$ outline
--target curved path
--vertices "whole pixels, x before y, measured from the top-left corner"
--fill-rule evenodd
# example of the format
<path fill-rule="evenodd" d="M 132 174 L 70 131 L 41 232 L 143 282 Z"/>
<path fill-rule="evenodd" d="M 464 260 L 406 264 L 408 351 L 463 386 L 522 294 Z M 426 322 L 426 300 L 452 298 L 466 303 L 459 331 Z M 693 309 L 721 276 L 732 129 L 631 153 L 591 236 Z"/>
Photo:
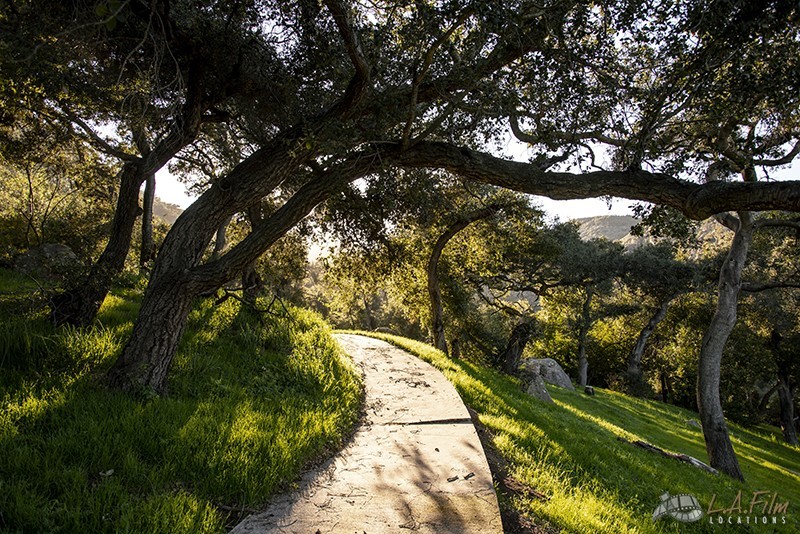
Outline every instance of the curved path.
<path fill-rule="evenodd" d="M 365 384 L 365 413 L 355 435 L 342 451 L 318 469 L 304 474 L 297 491 L 276 496 L 265 511 L 249 516 L 232 531 L 237 534 L 264 532 L 293 533 L 340 533 L 375 534 L 411 531 L 437 533 L 501 533 L 502 525 L 490 471 L 477 434 L 463 403 L 450 382 L 435 368 L 404 351 L 379 340 L 356 335 L 337 335 L 337 340 L 363 371 Z"/>

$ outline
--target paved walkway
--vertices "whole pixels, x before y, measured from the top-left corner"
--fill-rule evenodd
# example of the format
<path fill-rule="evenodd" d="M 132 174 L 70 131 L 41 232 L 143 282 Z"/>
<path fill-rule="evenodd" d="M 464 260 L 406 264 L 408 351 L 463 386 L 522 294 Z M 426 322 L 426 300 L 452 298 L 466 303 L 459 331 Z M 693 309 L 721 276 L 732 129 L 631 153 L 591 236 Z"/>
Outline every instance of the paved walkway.
<path fill-rule="evenodd" d="M 232 531 L 237 534 L 267 532 L 290 533 L 338 533 L 377 534 L 412 531 L 430 533 L 501 533 L 503 528 L 489 468 L 478 437 L 465 406 L 449 381 L 435 368 L 413 356 L 382 341 L 356 335 L 338 335 L 337 340 L 363 371 L 366 389 L 365 416 L 353 438 L 339 454 L 318 469 L 303 474 L 298 491 L 276 496 L 265 511 L 249 516 Z"/>

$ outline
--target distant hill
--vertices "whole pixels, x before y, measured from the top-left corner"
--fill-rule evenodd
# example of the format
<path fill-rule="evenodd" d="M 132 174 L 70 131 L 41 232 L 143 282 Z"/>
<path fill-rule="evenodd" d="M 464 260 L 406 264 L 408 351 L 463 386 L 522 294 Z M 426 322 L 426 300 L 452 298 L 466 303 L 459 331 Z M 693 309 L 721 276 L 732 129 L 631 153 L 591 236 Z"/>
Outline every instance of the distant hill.
<path fill-rule="evenodd" d="M 171 226 L 177 218 L 183 211 L 183 209 L 174 204 L 164 202 L 160 198 L 156 197 L 154 203 L 153 211 L 155 216 L 161 219 Z"/>
<path fill-rule="evenodd" d="M 575 219 L 580 225 L 579 231 L 582 239 L 587 240 L 600 238 L 604 238 L 611 241 L 619 241 L 629 235 L 632 227 L 638 223 L 638 220 L 630 216 L 609 215 Z"/>
<path fill-rule="evenodd" d="M 575 219 L 580 226 L 579 233 L 584 240 L 603 238 L 620 243 L 627 249 L 634 248 L 653 240 L 652 238 L 633 236 L 630 232 L 632 227 L 640 221 L 630 216 L 609 215 Z M 732 233 L 712 219 L 708 219 L 701 224 L 697 235 L 703 243 L 705 249 L 721 247 L 725 247 L 729 245 Z"/>

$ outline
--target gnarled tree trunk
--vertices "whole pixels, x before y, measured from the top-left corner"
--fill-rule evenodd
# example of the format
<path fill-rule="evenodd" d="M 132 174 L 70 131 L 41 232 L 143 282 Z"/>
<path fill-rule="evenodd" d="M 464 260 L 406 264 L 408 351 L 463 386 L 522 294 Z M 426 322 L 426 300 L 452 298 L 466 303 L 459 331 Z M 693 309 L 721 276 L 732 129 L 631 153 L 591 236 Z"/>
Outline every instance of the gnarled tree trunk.
<path fill-rule="evenodd" d="M 181 214 L 168 234 L 157 258 L 131 338 L 109 374 L 109 381 L 112 386 L 125 390 L 149 390 L 159 392 L 166 390 L 166 373 L 175 354 L 194 297 L 216 289 L 242 272 L 247 265 L 255 260 L 270 246 L 310 213 L 317 205 L 342 188 L 344 184 L 375 170 L 383 162 L 378 158 L 359 156 L 324 175 L 313 178 L 303 186 L 282 206 L 261 223 L 255 230 L 218 260 L 199 265 L 202 255 L 220 224 L 228 217 L 252 203 L 252 198 L 263 198 L 288 176 L 296 172 L 301 149 L 292 150 L 291 138 L 284 138 L 270 146 L 260 149 L 255 155 L 238 166 L 225 178 L 217 182 Z"/>
<path fill-rule="evenodd" d="M 660 322 L 666 317 L 669 305 L 678 295 L 672 295 L 663 301 L 640 332 L 635 344 L 628 358 L 626 375 L 629 392 L 636 395 L 641 395 L 643 392 L 643 376 L 641 368 L 641 363 L 646 345 L 651 335 Z"/>
<path fill-rule="evenodd" d="M 588 332 L 591 327 L 592 322 L 591 317 L 591 305 L 595 291 L 589 285 L 586 289 L 586 295 L 583 304 L 579 327 L 578 338 L 578 380 L 581 387 L 585 387 L 588 382 L 588 359 L 586 351 Z"/>
<path fill-rule="evenodd" d="M 738 480 L 745 480 L 730 440 L 720 398 L 720 370 L 723 351 L 728 338 L 736 323 L 738 298 L 741 285 L 741 276 L 752 240 L 753 232 L 753 221 L 751 212 L 740 212 L 738 228 L 735 233 L 729 252 L 720 271 L 718 287 L 718 299 L 715 313 L 703 338 L 699 359 L 697 386 L 697 399 L 706 446 L 711 466 Z"/>
<path fill-rule="evenodd" d="M 501 360 L 503 364 L 503 371 L 508 374 L 515 375 L 519 367 L 521 356 L 534 331 L 534 324 L 532 320 L 522 320 L 513 329 L 502 355 Z"/>
<path fill-rule="evenodd" d="M 148 286 L 130 341 L 107 375 L 109 386 L 122 390 L 139 393 L 150 392 L 162 394 L 167 392 L 167 374 L 183 332 L 192 304 L 194 293 L 187 288 L 187 280 L 182 277 L 164 276 L 155 280 Z"/>

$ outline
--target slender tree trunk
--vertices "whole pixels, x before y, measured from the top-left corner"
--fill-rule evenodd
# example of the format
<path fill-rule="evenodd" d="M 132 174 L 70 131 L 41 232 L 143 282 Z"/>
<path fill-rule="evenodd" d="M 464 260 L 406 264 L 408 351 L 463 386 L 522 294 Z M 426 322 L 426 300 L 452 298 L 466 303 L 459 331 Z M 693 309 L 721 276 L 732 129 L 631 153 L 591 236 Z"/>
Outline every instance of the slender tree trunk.
<path fill-rule="evenodd" d="M 667 403 L 668 399 L 669 388 L 668 377 L 665 371 L 662 370 L 660 374 L 661 394 L 662 398 L 662 402 Z"/>
<path fill-rule="evenodd" d="M 523 320 L 514 327 L 502 356 L 503 370 L 506 374 L 514 375 L 518 370 L 522 354 L 533 333 L 533 323 L 529 320 Z"/>
<path fill-rule="evenodd" d="M 769 401 L 773 395 L 778 389 L 780 385 L 780 382 L 776 382 L 765 394 L 761 396 L 760 400 L 756 409 L 759 415 L 762 416 L 765 414 Z"/>
<path fill-rule="evenodd" d="M 795 445 L 799 445 L 798 438 L 797 427 L 795 422 L 794 411 L 793 396 L 788 376 L 782 375 L 780 378 L 780 383 L 778 389 L 778 393 L 780 404 L 780 420 L 784 438 L 787 444 Z"/>
<path fill-rule="evenodd" d="M 148 262 L 155 258 L 155 244 L 153 234 L 153 211 L 155 195 L 155 174 L 151 173 L 146 177 L 142 203 L 142 217 L 141 230 L 142 228 L 141 241 L 140 258 L 139 262 L 141 271 L 146 271 Z"/>
<path fill-rule="evenodd" d="M 134 163 L 126 163 L 120 173 L 120 189 L 108 242 L 104 251 L 92 267 L 88 276 L 81 285 L 53 297 L 51 317 L 55 324 L 70 324 L 78 326 L 86 326 L 93 320 L 107 294 L 116 275 L 122 270 L 129 250 L 134 226 L 139 210 L 139 189 L 144 178 L 139 170 L 139 165 Z"/>
<path fill-rule="evenodd" d="M 430 331 L 434 346 L 446 354 L 448 350 L 444 326 L 443 309 L 440 282 L 438 274 L 438 267 L 442 252 L 449 241 L 459 232 L 476 221 L 494 216 L 500 208 L 496 205 L 492 205 L 466 214 L 456 222 L 450 225 L 436 241 L 427 265 L 427 286 L 429 297 L 431 316 Z"/>
<path fill-rule="evenodd" d="M 738 298 L 741 285 L 741 275 L 745 265 L 753 234 L 753 221 L 751 212 L 739 212 L 739 226 L 735 233 L 729 252 L 720 271 L 718 287 L 718 299 L 715 313 L 703 338 L 699 360 L 697 386 L 697 400 L 708 454 L 711 466 L 738 480 L 745 480 L 730 440 L 720 398 L 720 370 L 723 351 L 728 338 L 736 323 Z"/>
<path fill-rule="evenodd" d="M 187 82 L 188 90 L 181 116 L 175 120 L 169 132 L 152 151 L 142 131 L 134 130 L 133 135 L 142 155 L 140 159 L 125 162 L 119 174 L 120 190 L 107 245 L 81 286 L 75 287 L 53 298 L 51 316 L 54 323 L 86 326 L 94 319 L 108 292 L 114 279 L 122 270 L 130 248 L 134 225 L 139 211 L 139 191 L 143 182 L 162 167 L 180 150 L 194 139 L 201 125 L 204 105 L 210 105 L 196 79 L 191 76 Z"/>
<path fill-rule="evenodd" d="M 644 393 L 641 363 L 647 343 L 651 335 L 660 322 L 665 318 L 668 310 L 669 304 L 675 299 L 677 295 L 672 295 L 663 301 L 640 332 L 633 349 L 629 355 L 627 365 L 627 371 L 626 376 L 628 385 L 629 393 L 640 396 Z"/>
<path fill-rule="evenodd" d="M 578 336 L 578 377 L 580 386 L 585 387 L 588 382 L 588 359 L 586 351 L 588 332 L 591 327 L 591 305 L 594 294 L 593 290 L 590 286 L 586 288 L 586 296 L 583 304 Z"/>

